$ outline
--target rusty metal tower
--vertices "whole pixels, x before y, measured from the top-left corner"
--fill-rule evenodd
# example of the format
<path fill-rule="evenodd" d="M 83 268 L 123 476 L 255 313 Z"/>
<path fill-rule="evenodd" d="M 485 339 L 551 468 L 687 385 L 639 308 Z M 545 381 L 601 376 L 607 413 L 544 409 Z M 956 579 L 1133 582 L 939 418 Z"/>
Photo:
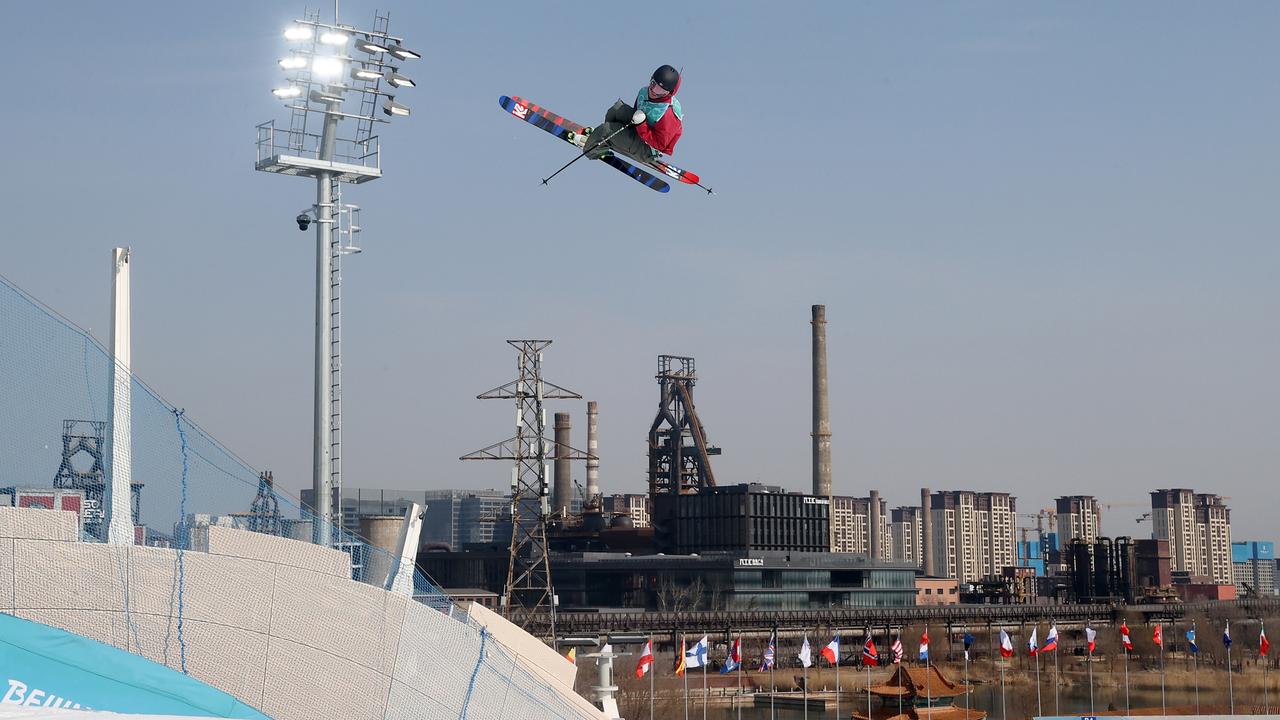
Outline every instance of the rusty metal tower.
<path fill-rule="evenodd" d="M 542 350 L 553 342 L 549 340 L 507 340 L 517 351 L 517 379 L 481 394 L 476 398 L 514 400 L 516 408 L 516 434 L 512 438 L 463 456 L 462 460 L 513 460 L 510 509 L 511 537 L 508 572 L 502 605 L 503 615 L 525 629 L 544 612 L 550 617 L 551 637 L 555 638 L 555 598 L 548 557 L 547 526 L 550 513 L 549 457 L 566 457 L 571 460 L 585 460 L 594 457 L 546 437 L 545 400 L 582 399 L 577 393 L 542 379 Z"/>
<path fill-rule="evenodd" d="M 719 448 L 707 444 L 705 430 L 695 410 L 692 395 L 693 387 L 696 383 L 695 360 L 691 357 L 660 355 L 657 378 L 660 388 L 660 403 L 658 413 L 649 431 L 649 496 L 668 494 L 695 494 L 716 485 L 709 456 L 721 454 Z"/>

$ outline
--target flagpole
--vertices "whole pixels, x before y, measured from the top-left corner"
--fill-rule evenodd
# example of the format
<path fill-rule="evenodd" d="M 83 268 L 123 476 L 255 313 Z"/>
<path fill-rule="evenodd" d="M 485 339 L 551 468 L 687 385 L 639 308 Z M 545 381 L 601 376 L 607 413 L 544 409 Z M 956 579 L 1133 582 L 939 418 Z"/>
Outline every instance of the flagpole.
<path fill-rule="evenodd" d="M 805 720 L 808 718 L 808 691 L 807 674 L 808 666 L 802 663 L 803 683 L 803 716 Z"/>
<path fill-rule="evenodd" d="M 1193 675 L 1195 691 L 1196 713 L 1198 716 L 1200 713 L 1199 684 L 1198 679 L 1198 644 L 1192 643 L 1197 645 L 1197 650 L 1192 653 L 1193 659 Z M 1193 621 L 1192 636 L 1198 638 L 1196 631 L 1196 626 Z"/>
<path fill-rule="evenodd" d="M 1156 626 L 1161 630 L 1159 648 L 1160 667 L 1161 679 L 1162 707 L 1162 715 L 1167 715 L 1167 710 L 1165 686 L 1165 675 L 1163 645 L 1163 637 L 1162 628 L 1160 624 Z"/>
<path fill-rule="evenodd" d="M 741 720 L 742 714 L 742 705 L 744 700 L 743 695 L 743 659 L 741 649 L 741 631 L 736 645 L 737 653 L 738 698 L 737 709 L 737 720 Z"/>
<path fill-rule="evenodd" d="M 687 646 L 686 639 L 682 634 L 681 653 L 681 660 L 683 687 L 683 700 L 684 720 L 689 720 L 688 693 L 687 662 Z"/>
<path fill-rule="evenodd" d="M 835 654 L 836 664 L 835 662 L 836 672 L 836 692 L 835 696 L 836 708 L 836 717 L 840 719 L 840 714 L 839 710 L 841 689 L 840 680 L 840 662 L 839 639 L 839 631 L 837 627 L 835 635 L 837 648 Z"/>
<path fill-rule="evenodd" d="M 655 720 L 654 677 L 656 673 L 656 662 L 651 660 L 649 671 L 650 681 L 650 720 Z M 651 654 L 653 653 L 653 634 L 651 633 L 649 640 L 649 646 Z"/>
<path fill-rule="evenodd" d="M 1128 647 L 1124 647 L 1125 659 L 1125 686 L 1126 708 L 1126 715 L 1129 715 L 1131 711 L 1130 700 L 1129 662 L 1130 656 L 1130 651 Z"/>
<path fill-rule="evenodd" d="M 707 720 L 708 702 L 708 691 L 707 668 L 709 657 L 709 646 L 707 656 L 702 659 L 703 681 L 703 720 Z"/>
<path fill-rule="evenodd" d="M 895 674 L 901 672 L 901 662 L 898 658 L 898 653 L 897 649 L 893 649 L 895 662 L 899 667 L 895 670 Z M 898 714 L 901 715 L 903 710 L 902 706 L 903 698 L 901 692 L 898 695 Z M 870 718 L 870 704 L 871 700 L 870 695 L 870 678 L 868 681 L 868 697 L 869 713 L 868 717 Z M 896 643 L 900 648 L 901 638 L 901 627 L 896 639 Z"/>
<path fill-rule="evenodd" d="M 1034 654 L 1036 674 L 1037 694 L 1037 716 L 1043 716 L 1041 693 L 1041 685 L 1040 672 L 1039 653 L 1037 650 Z"/>
<path fill-rule="evenodd" d="M 1005 667 L 1007 662 L 1002 653 L 1000 663 L 1001 697 L 1001 720 L 1007 720 L 1006 688 L 1005 679 Z"/>
<path fill-rule="evenodd" d="M 930 658 L 927 646 L 926 644 L 925 660 L 926 664 L 926 679 L 925 679 L 927 695 L 927 707 L 932 708 L 931 687 L 932 683 L 929 680 Z M 927 622 L 924 627 L 924 635 L 927 639 Z"/>
<path fill-rule="evenodd" d="M 1265 650 L 1260 643 L 1260 658 L 1264 667 L 1264 714 L 1269 714 L 1269 688 L 1268 684 L 1269 662 Z M 1260 638 L 1265 638 L 1265 624 L 1260 621 Z"/>
<path fill-rule="evenodd" d="M 775 671 L 777 659 L 777 631 L 775 625 L 771 640 L 774 652 L 774 659 L 770 663 L 771 688 L 770 701 L 770 716 L 771 720 L 776 720 L 776 710 L 775 706 L 776 692 L 776 678 Z"/>
<path fill-rule="evenodd" d="M 1090 708 L 1090 716 L 1096 716 L 1095 708 L 1092 666 L 1093 644 L 1088 638 L 1088 630 L 1091 629 L 1091 621 L 1088 621 L 1086 625 L 1087 661 L 1089 686 Z"/>
<path fill-rule="evenodd" d="M 968 715 L 970 709 L 970 698 L 971 692 L 969 672 L 969 649 L 967 640 L 969 637 L 966 624 L 963 629 L 964 634 L 962 642 L 964 646 L 965 672 L 966 697 L 966 715 Z"/>
<path fill-rule="evenodd" d="M 1061 683 L 1061 679 L 1059 665 L 1059 651 L 1056 645 L 1053 650 L 1055 665 L 1055 715 L 1060 716 L 1060 698 L 1059 687 Z M 1057 642 L 1056 633 L 1056 621 L 1052 621 L 1051 627 L 1055 634 L 1055 643 Z"/>
<path fill-rule="evenodd" d="M 1231 648 L 1229 630 L 1229 621 L 1227 619 L 1224 634 L 1224 642 L 1226 649 L 1227 665 L 1229 700 L 1230 714 L 1234 715 L 1233 682 L 1232 677 Z"/>

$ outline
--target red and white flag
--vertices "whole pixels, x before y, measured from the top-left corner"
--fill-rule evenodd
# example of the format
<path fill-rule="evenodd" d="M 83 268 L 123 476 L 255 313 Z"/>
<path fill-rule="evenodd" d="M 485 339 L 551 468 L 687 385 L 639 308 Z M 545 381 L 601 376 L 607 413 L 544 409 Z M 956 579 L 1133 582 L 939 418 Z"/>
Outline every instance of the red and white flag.
<path fill-rule="evenodd" d="M 1122 624 L 1120 628 L 1122 644 L 1127 651 L 1132 651 L 1134 647 L 1130 637 L 1130 631 L 1126 623 L 1122 621 Z"/>
<path fill-rule="evenodd" d="M 1162 649 L 1163 643 L 1162 624 L 1158 623 L 1153 630 L 1153 643 Z"/>
<path fill-rule="evenodd" d="M 635 677 L 640 678 L 644 677 L 652 668 L 654 658 L 652 650 L 652 639 L 645 645 L 635 669 Z"/>
<path fill-rule="evenodd" d="M 900 639 L 900 637 L 896 637 L 892 645 L 893 661 L 894 664 L 901 664 L 904 654 L 904 649 Z"/>
<path fill-rule="evenodd" d="M 1096 631 L 1090 627 L 1086 627 L 1085 632 L 1087 643 L 1087 650 L 1090 655 L 1096 650 Z"/>
<path fill-rule="evenodd" d="M 837 634 L 830 643 L 821 650 L 820 654 L 829 664 L 834 665 L 838 664 L 839 652 L 839 637 Z M 874 651 L 874 645 L 872 647 Z"/>
<path fill-rule="evenodd" d="M 1267 656 L 1271 645 L 1265 634 L 1265 628 L 1264 626 L 1260 628 L 1259 649 L 1260 656 Z"/>
<path fill-rule="evenodd" d="M 1014 656 L 1014 648 L 1010 637 L 1006 631 L 1002 629 L 1000 632 L 1000 653 L 1002 657 L 1008 658 Z"/>

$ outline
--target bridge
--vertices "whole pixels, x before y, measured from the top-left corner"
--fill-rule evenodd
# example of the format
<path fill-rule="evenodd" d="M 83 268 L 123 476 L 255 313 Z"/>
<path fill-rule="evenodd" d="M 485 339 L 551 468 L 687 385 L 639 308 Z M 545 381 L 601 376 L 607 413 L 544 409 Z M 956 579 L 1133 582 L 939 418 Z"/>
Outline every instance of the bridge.
<path fill-rule="evenodd" d="M 891 608 L 862 608 L 850 607 L 789 611 L 643 611 L 639 610 L 558 612 L 555 618 L 557 635 L 562 637 L 644 633 L 701 633 L 716 629 L 728 629 L 746 634 L 765 634 L 775 631 L 803 630 L 820 628 L 879 629 L 925 624 L 959 628 L 1014 627 L 1025 624 L 1055 622 L 1064 627 L 1081 626 L 1087 623 L 1105 626 L 1124 620 L 1135 623 L 1176 622 L 1192 614 L 1238 618 L 1267 616 L 1280 611 L 1280 598 L 1139 605 L 1105 604 L 940 605 Z M 531 620 L 528 628 L 532 634 L 546 638 L 550 637 L 550 617 L 543 614 Z"/>

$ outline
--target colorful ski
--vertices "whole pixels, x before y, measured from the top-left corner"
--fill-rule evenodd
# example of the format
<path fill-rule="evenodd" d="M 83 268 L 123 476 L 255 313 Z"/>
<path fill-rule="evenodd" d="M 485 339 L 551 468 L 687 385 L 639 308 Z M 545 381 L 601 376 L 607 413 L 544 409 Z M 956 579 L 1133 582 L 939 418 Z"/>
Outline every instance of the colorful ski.
<path fill-rule="evenodd" d="M 611 153 L 600 158 L 607 164 L 625 173 L 629 176 L 648 187 L 658 192 L 667 193 L 670 189 L 669 184 L 643 169 L 629 163 L 619 155 Z"/>
<path fill-rule="evenodd" d="M 499 101 L 500 106 L 510 114 L 531 124 L 569 143 L 574 144 L 568 134 L 569 132 L 580 134 L 586 131 L 585 127 L 566 119 L 522 98 L 516 97 L 500 96 Z"/>

